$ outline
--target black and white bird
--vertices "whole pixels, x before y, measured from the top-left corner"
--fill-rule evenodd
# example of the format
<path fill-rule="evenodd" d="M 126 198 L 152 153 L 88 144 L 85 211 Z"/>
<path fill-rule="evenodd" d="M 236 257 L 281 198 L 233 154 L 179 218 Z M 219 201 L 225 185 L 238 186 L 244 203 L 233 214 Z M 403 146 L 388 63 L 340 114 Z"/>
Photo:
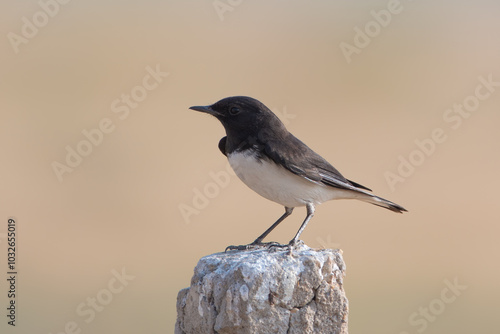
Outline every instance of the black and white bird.
<path fill-rule="evenodd" d="M 228 159 L 231 166 L 239 178 L 250 188 L 260 195 L 285 207 L 285 212 L 279 219 L 251 244 L 239 246 L 228 246 L 230 250 L 243 250 L 268 245 L 276 246 L 276 243 L 263 243 L 264 238 L 280 223 L 291 214 L 295 207 L 307 206 L 307 215 L 297 233 L 287 246 L 294 246 L 308 223 L 314 214 L 315 206 L 329 200 L 340 199 L 356 199 L 382 207 L 398 213 L 406 211 L 402 206 L 372 194 L 370 189 L 347 179 L 328 162 L 289 132 L 277 116 L 261 102 L 250 97 L 236 96 L 223 99 L 209 106 L 194 106 L 190 109 L 210 114 L 217 118 L 225 128 L 226 134 L 219 142 L 219 149 Z"/>

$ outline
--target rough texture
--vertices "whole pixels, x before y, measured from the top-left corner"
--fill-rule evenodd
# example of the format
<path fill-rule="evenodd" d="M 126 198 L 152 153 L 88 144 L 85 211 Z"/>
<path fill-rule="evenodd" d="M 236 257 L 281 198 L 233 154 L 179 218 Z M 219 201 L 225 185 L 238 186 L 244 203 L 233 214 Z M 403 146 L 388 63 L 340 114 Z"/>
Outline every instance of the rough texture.
<path fill-rule="evenodd" d="M 202 258 L 196 266 L 190 287 L 180 291 L 177 300 L 177 318 L 175 334 L 214 334 L 259 333 L 302 334 L 347 333 L 348 302 L 343 289 L 343 278 L 345 274 L 345 266 L 340 250 L 315 250 L 302 246 L 291 253 L 287 251 L 270 252 L 266 250 L 240 251 L 213 254 Z"/>

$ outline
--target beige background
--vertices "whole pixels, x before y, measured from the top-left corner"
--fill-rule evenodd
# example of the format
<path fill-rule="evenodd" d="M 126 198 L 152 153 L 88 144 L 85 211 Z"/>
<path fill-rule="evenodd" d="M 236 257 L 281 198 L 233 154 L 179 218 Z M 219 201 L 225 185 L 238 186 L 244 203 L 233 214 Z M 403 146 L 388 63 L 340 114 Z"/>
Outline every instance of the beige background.
<path fill-rule="evenodd" d="M 348 269 L 345 286 L 350 303 L 350 333 L 498 333 L 499 231 L 498 195 L 500 86 L 455 129 L 442 118 L 447 109 L 472 98 L 481 76 L 500 82 L 499 3 L 494 1 L 401 1 L 402 10 L 348 63 L 339 46 L 341 42 L 354 44 L 355 30 L 374 20 L 370 11 L 387 9 L 387 1 L 232 1 L 232 9 L 219 18 L 212 1 L 72 1 L 63 5 L 16 53 L 7 34 L 22 34 L 23 16 L 29 20 L 42 9 L 37 1 L 1 2 L 0 122 L 1 170 L 0 204 L 1 333 L 60 333 L 73 321 L 83 333 L 172 333 L 176 316 L 175 305 L 177 291 L 189 285 L 192 270 L 200 257 L 223 250 L 227 244 L 249 243 L 281 215 L 283 208 L 252 193 L 234 176 L 224 186 L 213 187 L 211 175 L 225 170 L 227 163 L 216 147 L 224 128 L 214 119 L 187 109 L 192 105 L 209 104 L 229 95 L 247 95 L 257 98 L 277 112 L 293 132 L 349 178 L 406 207 L 410 212 L 401 216 L 361 202 L 340 201 L 322 204 L 301 238 L 312 247 L 342 247 Z M 6 231 L 8 217 L 15 217 L 18 224 L 18 316 L 15 330 L 6 324 Z M 74 149 L 85 138 L 81 131 L 95 128 L 107 117 L 115 127 L 71 173 L 64 173 L 60 183 L 52 167 L 53 162 L 65 163 L 67 145 Z M 397 171 L 400 157 L 417 157 L 415 140 L 428 139 L 435 128 L 441 128 L 447 138 L 392 190 L 383 174 Z M 110 107 L 113 102 L 142 84 L 146 66 L 170 73 L 124 120 Z M 293 236 L 306 212 L 301 208 L 270 236 L 284 243 Z M 212 187 L 212 199 L 187 221 L 181 216 L 180 207 L 193 206 L 194 191 Z M 108 302 L 92 321 L 76 312 L 79 305 L 96 296 Z M 114 283 L 112 270 L 122 271 L 134 277 L 120 292 L 110 294 L 108 284 Z M 452 302 L 444 303 L 440 294 L 452 297 L 444 280 L 467 286 Z M 429 320 L 420 314 L 430 307 Z"/>

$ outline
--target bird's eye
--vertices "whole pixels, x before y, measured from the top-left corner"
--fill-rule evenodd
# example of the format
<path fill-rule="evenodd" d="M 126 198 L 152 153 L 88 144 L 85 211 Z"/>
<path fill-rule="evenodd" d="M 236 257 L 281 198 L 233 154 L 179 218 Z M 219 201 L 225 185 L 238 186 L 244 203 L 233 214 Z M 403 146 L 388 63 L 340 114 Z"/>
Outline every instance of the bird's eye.
<path fill-rule="evenodd" d="M 231 107 L 229 111 L 229 112 L 231 115 L 235 115 L 239 113 L 240 113 L 240 108 L 236 107 Z"/>

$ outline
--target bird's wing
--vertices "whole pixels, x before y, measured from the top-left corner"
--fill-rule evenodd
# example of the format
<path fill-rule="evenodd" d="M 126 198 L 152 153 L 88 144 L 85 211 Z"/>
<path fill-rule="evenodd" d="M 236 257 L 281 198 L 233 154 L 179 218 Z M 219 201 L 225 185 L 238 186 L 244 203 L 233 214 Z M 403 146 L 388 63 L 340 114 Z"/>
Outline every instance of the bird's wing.
<path fill-rule="evenodd" d="M 227 156 L 226 147 L 227 136 L 226 136 L 222 138 L 221 139 L 218 144 L 218 147 L 221 152 L 224 156 Z"/>
<path fill-rule="evenodd" d="M 294 136 L 289 133 L 289 137 L 284 140 L 280 140 L 279 145 L 282 149 L 282 144 L 288 145 L 286 150 L 278 150 L 278 141 L 274 140 L 269 140 L 263 145 L 264 155 L 276 163 L 281 165 L 291 172 L 312 182 L 319 184 L 323 184 L 338 188 L 359 191 L 359 188 L 369 190 L 371 190 L 359 184 L 346 179 L 342 174 L 323 158 Z"/>

